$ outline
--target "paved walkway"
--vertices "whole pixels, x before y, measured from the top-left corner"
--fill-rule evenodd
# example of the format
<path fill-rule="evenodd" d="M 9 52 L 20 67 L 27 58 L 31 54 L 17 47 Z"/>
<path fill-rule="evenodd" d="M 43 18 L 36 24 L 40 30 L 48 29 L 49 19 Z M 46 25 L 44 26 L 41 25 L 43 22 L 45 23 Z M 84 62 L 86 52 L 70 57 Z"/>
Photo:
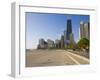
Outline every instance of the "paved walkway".
<path fill-rule="evenodd" d="M 85 64 L 89 64 L 89 59 L 86 58 L 82 56 L 75 54 L 72 53 L 64 50 L 34 50 L 32 51 L 27 51 L 26 56 L 26 67 L 30 67 L 43 66 L 53 66 L 68 65 L 76 65 Z"/>

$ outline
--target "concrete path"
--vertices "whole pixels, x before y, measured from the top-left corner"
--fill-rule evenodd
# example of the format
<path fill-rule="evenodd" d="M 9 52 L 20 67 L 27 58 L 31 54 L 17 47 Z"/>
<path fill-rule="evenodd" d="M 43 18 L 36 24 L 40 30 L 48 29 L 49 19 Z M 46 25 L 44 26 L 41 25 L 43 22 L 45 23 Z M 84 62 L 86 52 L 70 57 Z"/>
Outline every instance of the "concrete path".
<path fill-rule="evenodd" d="M 38 66 L 36 67 L 41 66 L 55 66 L 70 65 L 76 65 L 85 64 L 89 64 L 90 63 L 89 59 L 86 58 L 82 56 L 69 52 L 65 50 L 34 50 L 32 51 L 27 51 L 26 54 L 26 67 L 34 67 Z"/>

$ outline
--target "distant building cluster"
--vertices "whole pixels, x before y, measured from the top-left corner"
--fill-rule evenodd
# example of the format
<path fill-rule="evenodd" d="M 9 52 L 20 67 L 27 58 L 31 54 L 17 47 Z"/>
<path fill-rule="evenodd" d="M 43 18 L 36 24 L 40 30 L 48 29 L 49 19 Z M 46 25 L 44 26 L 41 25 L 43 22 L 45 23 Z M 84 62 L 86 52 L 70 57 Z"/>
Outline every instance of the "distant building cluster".
<path fill-rule="evenodd" d="M 39 49 L 43 49 L 52 48 L 56 48 L 60 49 L 58 48 L 62 49 L 71 44 L 73 45 L 77 44 L 76 43 L 74 39 L 74 34 L 72 32 L 72 23 L 71 19 L 68 19 L 67 22 L 66 30 L 64 30 L 64 34 L 60 36 L 62 37 L 60 39 L 56 39 L 55 41 L 48 39 L 46 42 L 44 39 L 40 39 L 39 42 L 38 46 L 36 47 Z M 85 23 L 81 21 L 80 24 L 80 30 L 79 28 L 80 32 L 79 30 L 80 38 L 85 38 L 89 39 L 89 23 Z"/>
<path fill-rule="evenodd" d="M 38 49 L 42 49 L 51 48 L 55 48 L 55 46 L 54 41 L 49 39 L 46 41 L 43 39 L 41 39 L 39 40 Z"/>

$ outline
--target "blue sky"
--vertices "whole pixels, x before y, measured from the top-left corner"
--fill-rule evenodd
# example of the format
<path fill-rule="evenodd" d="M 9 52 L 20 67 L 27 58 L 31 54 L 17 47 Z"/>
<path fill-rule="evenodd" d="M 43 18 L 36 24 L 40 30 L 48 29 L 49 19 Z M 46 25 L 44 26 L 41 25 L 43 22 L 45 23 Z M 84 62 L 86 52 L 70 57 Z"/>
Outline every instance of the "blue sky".
<path fill-rule="evenodd" d="M 66 31 L 67 19 L 69 19 L 69 17 L 72 21 L 72 33 L 73 31 L 75 41 L 79 40 L 79 33 L 80 21 L 89 22 L 89 16 L 87 15 L 82 15 L 66 14 L 58 14 L 44 13 L 40 13 L 26 12 L 26 20 L 25 18 L 26 22 L 26 48 L 28 49 L 32 49 L 36 48 L 38 43 L 39 39 L 44 38 L 45 40 L 50 39 L 55 41 L 55 39 L 60 39 L 61 35 L 63 35 L 64 31 L 65 29 Z"/>

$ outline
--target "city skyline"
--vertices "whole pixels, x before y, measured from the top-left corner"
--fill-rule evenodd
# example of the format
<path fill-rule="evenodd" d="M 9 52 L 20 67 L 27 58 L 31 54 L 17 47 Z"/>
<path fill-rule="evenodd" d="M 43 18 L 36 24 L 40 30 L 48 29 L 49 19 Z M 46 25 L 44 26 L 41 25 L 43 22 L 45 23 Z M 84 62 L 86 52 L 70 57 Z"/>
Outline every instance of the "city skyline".
<path fill-rule="evenodd" d="M 60 39 L 64 32 L 65 29 L 66 31 L 67 21 L 69 18 L 72 20 L 72 33 L 74 34 L 74 38 L 77 43 L 77 40 L 79 40 L 79 33 L 80 21 L 87 22 L 85 23 L 89 22 L 89 16 L 87 15 L 82 15 L 66 14 L 59 14 L 43 13 L 33 13 L 27 12 L 26 15 L 26 49 L 32 49 L 36 48 L 38 44 L 38 40 L 41 38 L 44 38 L 45 40 L 50 39 L 54 41 L 57 39 Z"/>

